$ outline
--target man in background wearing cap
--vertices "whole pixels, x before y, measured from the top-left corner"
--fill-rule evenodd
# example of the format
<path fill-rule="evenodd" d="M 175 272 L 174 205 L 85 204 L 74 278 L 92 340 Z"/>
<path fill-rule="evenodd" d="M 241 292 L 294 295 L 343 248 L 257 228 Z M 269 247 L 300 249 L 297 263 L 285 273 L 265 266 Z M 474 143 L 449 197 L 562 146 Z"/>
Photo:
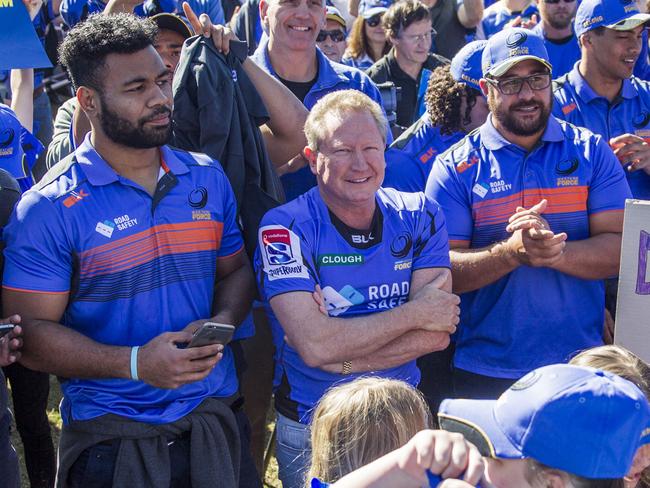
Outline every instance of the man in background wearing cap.
<path fill-rule="evenodd" d="M 626 171 L 629 184 L 634 198 L 650 199 L 650 145 L 646 142 L 650 136 L 650 85 L 632 75 L 642 47 L 642 34 L 650 15 L 639 13 L 634 2 L 622 2 L 618 0 L 584 0 L 578 9 L 575 21 L 575 30 L 580 40 L 582 58 L 568 74 L 558 80 L 554 94 L 555 100 L 554 115 L 576 125 L 586 127 L 609 142 Z"/>
<path fill-rule="evenodd" d="M 381 105 L 382 102 L 380 92 L 370 78 L 358 69 L 330 61 L 316 46 L 316 39 L 320 30 L 325 26 L 326 14 L 324 2 L 316 0 L 298 0 L 294 2 L 284 2 L 280 0 L 260 0 L 260 13 L 268 38 L 262 40 L 252 59 L 263 69 L 277 78 L 309 109 L 323 96 L 333 91 L 348 89 L 355 89 L 363 92 Z M 307 166 L 307 162 L 302 155 L 296 155 L 281 178 L 287 201 L 294 199 L 316 185 L 316 179 Z"/>
<path fill-rule="evenodd" d="M 332 61 L 340 63 L 346 48 L 346 38 L 347 34 L 345 21 L 337 8 L 332 6 L 326 6 L 326 23 L 325 28 L 320 30 L 316 39 L 316 43 L 319 49 Z"/>
<path fill-rule="evenodd" d="M 604 304 L 603 279 L 618 273 L 624 201 L 630 194 L 622 169 L 606 142 L 586 130 L 561 122 L 551 115 L 551 67 L 542 38 L 525 29 L 515 28 L 494 35 L 483 50 L 481 88 L 487 97 L 491 114 L 486 123 L 438 158 L 428 178 L 426 193 L 440 204 L 448 218 L 454 291 L 462 294 L 461 321 L 456 338 L 453 377 L 455 396 L 470 398 L 495 398 L 513 382 L 536 367 L 564 361 L 575 351 L 602 343 Z"/>
<path fill-rule="evenodd" d="M 392 5 L 384 15 L 382 21 L 386 33 L 393 47 L 389 53 L 373 65 L 367 72 L 371 79 L 378 84 L 391 82 L 401 89 L 396 112 L 396 124 L 403 129 L 414 123 L 424 112 L 424 97 L 429 77 L 434 69 L 449 62 L 446 58 L 430 52 L 433 37 L 435 33 L 432 28 L 431 17 L 428 8 L 418 0 L 405 0 Z"/>
<path fill-rule="evenodd" d="M 448 431 L 461 433 L 480 450 L 486 462 L 485 479 L 496 488 L 514 487 L 523 488 L 538 486 L 565 488 L 580 486 L 616 487 L 631 468 L 637 448 L 649 442 L 647 425 L 650 421 L 650 407 L 643 393 L 632 383 L 616 375 L 592 368 L 558 364 L 536 369 L 513 385 L 496 400 L 445 400 L 442 404 L 438 416 L 441 427 Z"/>

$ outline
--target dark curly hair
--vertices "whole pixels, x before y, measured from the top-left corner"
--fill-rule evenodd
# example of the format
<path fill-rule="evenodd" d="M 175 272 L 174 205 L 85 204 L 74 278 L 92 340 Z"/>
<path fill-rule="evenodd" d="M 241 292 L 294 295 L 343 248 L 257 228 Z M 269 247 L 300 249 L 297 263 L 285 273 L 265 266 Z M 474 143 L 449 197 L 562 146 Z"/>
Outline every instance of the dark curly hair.
<path fill-rule="evenodd" d="M 75 89 L 81 86 L 87 86 L 102 92 L 102 70 L 105 65 L 106 57 L 110 54 L 131 54 L 153 45 L 159 29 L 154 22 L 148 19 L 139 18 L 132 14 L 122 13 L 114 14 L 97 14 L 89 16 L 88 19 L 76 25 L 67 35 L 59 48 L 59 61 L 66 69 Z"/>
<path fill-rule="evenodd" d="M 478 91 L 462 83 L 457 82 L 451 75 L 449 65 L 437 67 L 430 76 L 425 97 L 425 105 L 433 127 L 439 127 L 442 134 L 451 134 L 465 131 L 464 126 L 470 123 L 471 117 L 471 111 L 476 102 L 477 97 L 481 95 Z M 461 103 L 463 94 L 466 98 L 465 114 L 461 114 Z"/>

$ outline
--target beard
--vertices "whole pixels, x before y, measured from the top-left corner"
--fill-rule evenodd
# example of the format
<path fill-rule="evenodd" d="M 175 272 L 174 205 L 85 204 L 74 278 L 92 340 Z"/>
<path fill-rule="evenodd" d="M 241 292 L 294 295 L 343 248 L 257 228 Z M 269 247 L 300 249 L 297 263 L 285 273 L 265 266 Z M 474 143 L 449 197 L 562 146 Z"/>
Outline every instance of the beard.
<path fill-rule="evenodd" d="M 568 14 L 560 16 L 549 16 L 545 19 L 548 24 L 555 29 L 560 30 L 565 29 L 571 25 L 573 21 L 573 16 Z"/>
<path fill-rule="evenodd" d="M 168 142 L 171 136 L 172 127 L 170 118 L 170 122 L 167 126 L 147 127 L 145 124 L 162 114 L 167 114 L 171 115 L 171 111 L 168 107 L 164 106 L 157 107 L 152 114 L 147 117 L 139 119 L 135 124 L 128 120 L 123 118 L 116 112 L 111 109 L 103 97 L 100 96 L 101 108 L 101 112 L 99 115 L 99 120 L 103 131 L 109 139 L 118 144 L 128 147 L 139 149 L 145 149 L 162 146 Z"/>
<path fill-rule="evenodd" d="M 490 111 L 495 117 L 499 124 L 511 133 L 518 136 L 530 136 L 538 133 L 544 130 L 548 122 L 551 112 L 551 103 L 545 105 L 542 101 L 532 100 L 515 103 L 505 109 L 502 104 L 497 104 L 493 94 L 489 93 L 488 102 Z M 516 117 L 512 112 L 516 109 L 531 106 L 539 106 L 541 109 L 537 118 L 532 120 L 522 120 Z"/>

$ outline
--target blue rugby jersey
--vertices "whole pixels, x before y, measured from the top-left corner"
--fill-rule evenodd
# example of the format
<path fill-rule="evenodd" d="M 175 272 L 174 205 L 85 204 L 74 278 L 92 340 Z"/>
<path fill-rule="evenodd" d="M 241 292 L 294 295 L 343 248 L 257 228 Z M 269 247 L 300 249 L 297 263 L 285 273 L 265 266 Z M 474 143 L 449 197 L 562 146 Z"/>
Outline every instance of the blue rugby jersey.
<path fill-rule="evenodd" d="M 449 135 L 440 133 L 440 128 L 431 126 L 428 114 L 425 113 L 406 131 L 392 144 L 385 154 L 386 166 L 385 178 L 382 186 L 396 189 L 400 191 L 415 192 L 424 190 L 429 172 L 436 157 L 466 135 L 460 132 Z"/>
<path fill-rule="evenodd" d="M 259 245 L 254 260 L 260 291 L 267 302 L 276 295 L 298 291 L 313 292 L 317 284 L 321 286 L 330 316 L 351 317 L 377 313 L 397 307 L 408 300 L 412 272 L 418 269 L 449 266 L 448 243 L 444 218 L 437 205 L 421 193 L 403 193 L 390 189 L 379 189 L 376 198 L 377 206 L 371 234 L 357 235 L 329 212 L 316 187 L 291 202 L 269 211 L 262 220 L 259 232 Z M 354 374 L 343 376 L 307 366 L 297 352 L 284 341 L 284 331 L 269 306 L 267 310 L 271 324 L 276 348 L 276 375 L 274 380 L 276 408 L 283 415 L 304 423 L 309 422 L 312 409 L 327 389 L 336 383 L 350 381 L 362 375 Z M 421 376 L 414 360 L 403 365 L 371 373 L 378 376 L 399 379 L 416 386 Z"/>
<path fill-rule="evenodd" d="M 439 203 L 446 216 L 450 241 L 468 241 L 471 248 L 481 248 L 509 238 L 506 227 L 517 206 L 529 208 L 544 198 L 549 201 L 544 215 L 554 233 L 567 232 L 569 241 L 589 238 L 589 215 L 606 211 L 623 211 L 625 199 L 631 196 L 622 169 L 612 152 L 600 136 L 551 117 L 538 146 L 529 153 L 506 140 L 494 127 L 489 116 L 486 123 L 438 158 L 431 171 L 425 194 Z M 456 337 L 455 367 L 490 377 L 518 378 L 534 368 L 553 363 L 564 362 L 576 351 L 602 344 L 604 293 L 602 281 L 583 280 L 551 269 L 521 266 L 494 283 L 461 296 L 461 320 Z"/>
<path fill-rule="evenodd" d="M 619 98 L 612 104 L 605 98 L 596 94 L 579 72 L 577 62 L 573 69 L 566 75 L 555 81 L 553 90 L 554 98 L 553 112 L 555 116 L 578 126 L 585 127 L 604 138 L 606 142 L 615 137 L 627 133 L 633 134 L 645 138 L 650 138 L 650 84 L 635 77 L 624 80 Z M 641 199 L 650 199 L 650 176 L 642 170 L 631 172 L 626 171 L 627 180 L 634 197 Z"/>
<path fill-rule="evenodd" d="M 573 68 L 574 64 L 580 60 L 581 56 L 581 52 L 577 37 L 574 32 L 569 39 L 564 39 L 562 43 L 546 38 L 541 22 L 531 29 L 531 30 L 543 38 L 552 68 L 552 74 L 553 78 L 558 78 L 569 72 Z"/>
<path fill-rule="evenodd" d="M 161 333 L 181 330 L 194 320 L 211 317 L 217 259 L 240 252 L 243 243 L 236 221 L 236 203 L 227 179 L 220 165 L 206 156 L 162 147 L 161 156 L 165 170 L 153 198 L 137 184 L 117 174 L 94 150 L 88 137 L 75 153 L 58 164 L 53 173 L 24 195 L 4 233 L 7 246 L 5 253 L 4 288 L 39 293 L 69 293 L 69 303 L 60 322 L 100 343 L 121 346 L 143 345 Z M 89 419 L 109 413 L 148 423 L 171 423 L 189 413 L 206 397 L 226 397 L 235 393 L 238 386 L 231 352 L 226 346 L 223 359 L 204 380 L 173 389 L 158 389 L 139 381 L 120 379 L 66 379 L 62 384 L 64 398 L 61 409 L 64 422 Z"/>

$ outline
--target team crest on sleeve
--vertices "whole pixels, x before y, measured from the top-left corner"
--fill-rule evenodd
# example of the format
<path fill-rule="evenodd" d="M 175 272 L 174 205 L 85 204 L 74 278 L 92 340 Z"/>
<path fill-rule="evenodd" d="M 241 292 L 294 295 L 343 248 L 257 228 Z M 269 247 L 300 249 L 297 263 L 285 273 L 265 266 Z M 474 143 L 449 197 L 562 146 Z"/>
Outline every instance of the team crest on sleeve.
<path fill-rule="evenodd" d="M 303 263 L 302 255 L 300 245 L 300 240 L 297 235 L 290 230 L 282 226 L 273 225 L 260 228 L 259 235 L 260 252 L 263 260 L 263 268 L 269 280 L 299 278 L 309 279 L 306 267 Z"/>

